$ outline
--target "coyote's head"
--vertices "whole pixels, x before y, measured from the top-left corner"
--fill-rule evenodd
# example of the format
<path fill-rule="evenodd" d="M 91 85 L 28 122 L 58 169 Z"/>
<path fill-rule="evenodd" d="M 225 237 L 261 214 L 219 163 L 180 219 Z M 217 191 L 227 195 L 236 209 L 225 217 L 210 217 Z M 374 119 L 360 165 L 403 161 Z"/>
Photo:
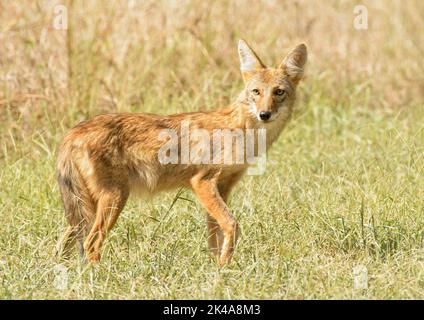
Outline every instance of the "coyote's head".
<path fill-rule="evenodd" d="M 274 120 L 281 116 L 290 116 L 295 96 L 295 91 L 298 83 L 303 76 L 304 68 L 307 58 L 307 50 L 305 44 L 300 44 L 293 49 L 283 60 L 277 68 L 270 68 L 266 67 L 254 51 L 244 40 L 240 40 L 238 47 L 240 62 L 240 66 L 245 84 L 245 89 L 240 96 L 241 102 L 248 105 L 251 113 L 261 122 L 269 122 Z"/>

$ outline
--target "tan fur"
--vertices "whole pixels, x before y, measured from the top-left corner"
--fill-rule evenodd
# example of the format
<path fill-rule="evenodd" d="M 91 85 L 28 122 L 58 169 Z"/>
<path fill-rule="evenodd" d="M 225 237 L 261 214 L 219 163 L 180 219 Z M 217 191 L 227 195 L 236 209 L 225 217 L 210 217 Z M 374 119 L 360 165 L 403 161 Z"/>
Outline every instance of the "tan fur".
<path fill-rule="evenodd" d="M 220 265 L 228 263 L 234 250 L 239 232 L 239 228 L 227 205 L 229 193 L 247 169 L 247 164 L 162 164 L 158 159 L 158 152 L 165 142 L 158 138 L 162 129 L 173 129 L 179 133 L 182 120 L 190 121 L 190 130 L 201 128 L 211 132 L 215 129 L 233 129 L 266 128 L 267 148 L 273 143 L 289 119 L 292 113 L 296 87 L 303 73 L 303 67 L 306 61 L 306 47 L 302 45 L 297 46 L 277 69 L 266 68 L 249 46 L 241 39 L 239 46 L 242 71 L 246 86 L 234 103 L 226 107 L 212 111 L 187 113 L 166 116 L 138 113 L 100 115 L 79 124 L 67 133 L 59 151 L 57 174 L 66 215 L 70 224 L 62 240 L 62 251 L 67 254 L 75 238 L 81 244 L 88 260 L 94 262 L 100 260 L 100 250 L 107 233 L 114 225 L 131 192 L 140 192 L 146 194 L 154 194 L 160 191 L 181 187 L 191 188 L 208 213 L 207 220 L 209 233 L 208 242 L 212 253 L 218 256 Z M 272 112 L 272 121 L 266 122 L 257 119 L 260 111 Z M 276 87 L 285 90 L 284 96 L 275 96 Z M 261 94 L 252 94 L 254 88 Z"/>

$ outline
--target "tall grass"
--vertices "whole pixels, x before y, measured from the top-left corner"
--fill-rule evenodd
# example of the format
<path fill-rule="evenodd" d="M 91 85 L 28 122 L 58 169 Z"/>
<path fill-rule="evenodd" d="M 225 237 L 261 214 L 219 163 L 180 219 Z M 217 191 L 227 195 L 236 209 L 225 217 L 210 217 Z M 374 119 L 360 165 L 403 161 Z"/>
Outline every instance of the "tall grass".
<path fill-rule="evenodd" d="M 423 217 L 424 175 L 424 106 L 423 21 L 420 15 L 424 8 L 422 1 L 362 1 L 368 9 L 368 30 L 357 30 L 353 26 L 355 1 L 220 1 L 211 3 L 200 1 L 16 1 L 0 0 L 0 265 L 0 298 L 421 298 L 424 294 Z M 54 285 L 56 261 L 51 250 L 66 225 L 54 176 L 56 149 L 65 131 L 80 121 L 99 113 L 112 112 L 153 112 L 163 114 L 214 108 L 231 102 L 242 87 L 236 49 L 237 38 L 246 38 L 269 65 L 277 65 L 291 46 L 305 41 L 310 52 L 306 79 L 300 88 L 297 115 L 269 154 L 266 175 L 258 177 L 246 177 L 233 194 L 231 206 L 241 225 L 242 237 L 231 265 L 221 270 L 209 259 L 203 210 L 189 192 L 165 194 L 150 201 L 130 200 L 108 240 L 101 265 L 94 267 L 81 264 L 77 257 L 65 264 L 69 275 L 68 288 L 59 291 Z M 368 289 L 354 289 L 352 268 L 363 264 L 368 270 Z M 68 30 L 54 29 L 55 9 L 60 3 L 68 6 Z"/>

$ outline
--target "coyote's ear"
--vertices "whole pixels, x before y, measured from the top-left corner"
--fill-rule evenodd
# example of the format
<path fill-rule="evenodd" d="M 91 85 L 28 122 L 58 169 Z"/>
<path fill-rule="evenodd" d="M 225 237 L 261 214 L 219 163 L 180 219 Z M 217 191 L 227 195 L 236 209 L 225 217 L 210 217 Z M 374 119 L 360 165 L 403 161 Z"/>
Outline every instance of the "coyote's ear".
<path fill-rule="evenodd" d="M 291 78 L 293 82 L 297 84 L 301 79 L 303 77 L 304 69 L 307 59 L 307 49 L 306 45 L 302 43 L 295 47 L 284 59 L 280 65 L 279 68 L 283 69 L 287 75 Z"/>
<path fill-rule="evenodd" d="M 245 41 L 241 39 L 238 44 L 238 50 L 240 62 L 240 69 L 242 73 L 244 81 L 247 82 L 255 73 L 261 69 L 265 68 L 265 66 L 256 54 Z"/>

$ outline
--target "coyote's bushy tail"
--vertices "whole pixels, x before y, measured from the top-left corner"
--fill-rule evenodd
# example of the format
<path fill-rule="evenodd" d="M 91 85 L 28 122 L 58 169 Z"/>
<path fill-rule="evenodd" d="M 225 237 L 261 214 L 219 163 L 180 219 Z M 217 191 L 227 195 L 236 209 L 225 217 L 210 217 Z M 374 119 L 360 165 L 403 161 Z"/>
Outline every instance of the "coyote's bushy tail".
<path fill-rule="evenodd" d="M 62 149 L 59 155 L 57 170 L 57 179 L 63 203 L 65 214 L 70 226 L 66 230 L 62 238 L 57 245 L 56 250 L 57 255 L 62 256 L 68 256 L 76 240 L 78 240 L 80 247 L 80 253 L 83 254 L 82 243 L 83 239 L 87 232 L 87 228 L 95 213 L 95 206 L 85 182 L 76 164 L 71 159 L 69 153 Z"/>

